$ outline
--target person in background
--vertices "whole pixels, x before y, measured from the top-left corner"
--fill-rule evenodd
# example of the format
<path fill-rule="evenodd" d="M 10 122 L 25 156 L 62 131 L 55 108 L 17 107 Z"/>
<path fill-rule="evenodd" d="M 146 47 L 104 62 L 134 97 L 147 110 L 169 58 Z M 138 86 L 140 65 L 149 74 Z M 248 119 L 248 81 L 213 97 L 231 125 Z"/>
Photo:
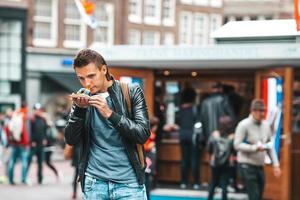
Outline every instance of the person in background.
<path fill-rule="evenodd" d="M 251 104 L 251 113 L 248 118 L 241 121 L 236 128 L 234 142 L 234 146 L 238 153 L 237 155 L 238 163 L 238 169 L 241 178 L 246 188 L 247 193 L 250 200 L 261 200 L 263 195 L 265 180 L 264 170 L 265 158 L 267 152 L 269 154 L 273 163 L 273 170 L 275 177 L 279 177 L 281 173 L 277 156 L 274 147 L 271 142 L 272 135 L 271 126 L 264 118 L 265 114 L 265 107 L 264 102 L 260 99 L 254 99 Z"/>
<path fill-rule="evenodd" d="M 197 113 L 197 109 L 195 105 L 196 92 L 193 88 L 187 87 L 182 91 L 181 96 L 181 101 L 179 117 L 180 118 L 179 123 L 179 135 L 182 159 L 181 160 L 181 180 L 180 189 L 186 189 L 187 187 L 190 164 L 192 164 L 193 186 L 194 189 L 200 189 L 199 178 L 199 148 L 192 144 L 192 139 L 194 130 L 194 126 L 198 118 Z"/>
<path fill-rule="evenodd" d="M 22 164 L 21 171 L 22 169 L 21 177 L 21 181 L 23 184 L 27 184 L 28 159 L 29 153 L 29 136 L 30 130 L 29 126 L 28 110 L 27 105 L 24 101 L 23 103 L 22 101 L 21 108 L 15 111 L 12 116 L 8 123 L 7 130 L 6 132 L 11 150 L 11 154 L 8 165 L 8 176 L 9 182 L 11 185 L 15 185 L 14 178 L 14 168 L 18 158 L 21 160 L 21 166 Z"/>
<path fill-rule="evenodd" d="M 145 183 L 147 194 L 147 198 L 150 199 L 150 191 L 152 190 L 154 182 L 154 177 L 156 174 L 156 162 L 157 158 L 156 146 L 156 132 L 158 127 L 159 119 L 155 117 L 151 117 L 153 118 L 150 118 L 150 128 L 151 134 L 149 138 L 144 145 L 144 147 L 146 155 L 146 162 L 147 164 L 145 172 L 146 172 L 146 176 Z"/>
<path fill-rule="evenodd" d="M 43 171 L 44 151 L 44 146 L 46 146 L 47 140 L 46 134 L 49 127 L 48 128 L 47 120 L 43 111 L 42 105 L 40 103 L 36 103 L 33 108 L 33 112 L 34 112 L 30 122 L 31 122 L 30 128 L 31 127 L 30 148 L 30 154 L 28 160 L 28 170 L 29 170 L 33 156 L 36 156 L 37 160 L 38 169 L 37 172 L 38 184 L 42 184 L 43 178 Z"/>
<path fill-rule="evenodd" d="M 209 139 L 207 148 L 210 155 L 211 177 L 211 181 L 209 187 L 209 191 L 208 200 L 213 200 L 214 193 L 216 186 L 220 185 L 222 189 L 222 200 L 227 200 L 227 190 L 229 170 L 229 166 L 232 164 L 233 160 L 232 161 L 234 151 L 233 150 L 233 140 L 234 136 L 233 131 L 233 125 L 230 116 L 221 116 L 219 120 L 219 130 L 214 131 L 211 135 L 210 139 Z"/>
<path fill-rule="evenodd" d="M 44 148 L 44 152 L 45 158 L 44 160 L 46 164 L 53 172 L 54 173 L 57 180 L 58 181 L 60 180 L 60 176 L 61 176 L 59 172 L 55 166 L 52 162 L 52 156 L 53 152 L 55 149 L 54 145 L 56 141 L 55 131 L 54 128 L 54 124 L 51 120 L 46 111 L 43 109 L 44 114 L 48 127 L 46 133 L 46 145 Z"/>
<path fill-rule="evenodd" d="M 221 82 L 217 82 L 212 85 L 212 92 L 209 96 L 205 98 L 201 104 L 201 117 L 203 132 L 207 139 L 208 138 L 209 138 L 211 133 L 214 131 L 219 129 L 218 125 L 219 123 L 219 118 L 224 115 L 229 115 L 235 125 L 236 117 L 234 111 L 229 101 L 228 97 L 224 94 L 223 90 L 223 86 Z"/>
<path fill-rule="evenodd" d="M 74 169 L 72 185 L 72 199 L 76 199 L 77 197 L 77 192 L 78 180 L 79 170 L 78 172 L 79 156 L 79 150 L 80 150 L 78 145 L 74 145 L 76 146 L 73 146 L 73 150 L 71 158 L 71 164 Z"/>

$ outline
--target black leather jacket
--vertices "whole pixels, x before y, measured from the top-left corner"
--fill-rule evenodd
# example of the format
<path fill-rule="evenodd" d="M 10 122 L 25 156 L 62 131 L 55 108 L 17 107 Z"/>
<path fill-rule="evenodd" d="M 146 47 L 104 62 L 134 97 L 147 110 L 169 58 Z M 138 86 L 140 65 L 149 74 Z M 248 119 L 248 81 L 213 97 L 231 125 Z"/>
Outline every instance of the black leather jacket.
<path fill-rule="evenodd" d="M 144 174 L 144 170 L 139 161 L 136 146 L 137 143 L 144 144 L 150 135 L 150 128 L 147 107 L 142 89 L 137 85 L 129 85 L 129 94 L 132 106 L 132 119 L 129 119 L 129 115 L 124 97 L 119 82 L 114 80 L 113 84 L 108 88 L 108 92 L 112 100 L 113 106 L 113 113 L 108 119 L 122 136 L 122 139 L 125 146 L 126 152 L 137 178 L 138 184 L 144 184 L 145 179 Z M 84 187 L 84 174 L 87 166 L 91 140 L 90 129 L 90 111 L 89 107 L 86 109 L 73 106 L 65 130 L 65 140 L 68 145 L 79 145 L 80 152 L 79 157 L 79 163 L 78 167 L 79 171 L 79 180 L 81 183 L 82 191 Z"/>

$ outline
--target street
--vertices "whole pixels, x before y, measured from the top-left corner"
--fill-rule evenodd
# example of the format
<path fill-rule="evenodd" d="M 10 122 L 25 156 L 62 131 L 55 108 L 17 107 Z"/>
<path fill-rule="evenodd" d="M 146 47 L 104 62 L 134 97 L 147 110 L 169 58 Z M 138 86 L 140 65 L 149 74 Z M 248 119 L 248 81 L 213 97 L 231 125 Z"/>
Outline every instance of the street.
<path fill-rule="evenodd" d="M 32 163 L 29 174 L 29 185 L 20 184 L 20 164 L 19 162 L 15 168 L 15 179 L 16 185 L 12 186 L 7 184 L 0 184 L 0 199 L 3 200 L 54 200 L 67 200 L 71 199 L 72 191 L 72 185 L 73 169 L 70 164 L 70 161 L 59 160 L 54 162 L 55 166 L 59 171 L 61 175 L 60 180 L 57 180 L 53 172 L 44 164 L 43 168 L 44 176 L 44 180 L 42 185 L 37 184 L 36 172 L 37 168 L 35 163 Z M 80 187 L 78 184 L 77 199 L 83 199 Z"/>

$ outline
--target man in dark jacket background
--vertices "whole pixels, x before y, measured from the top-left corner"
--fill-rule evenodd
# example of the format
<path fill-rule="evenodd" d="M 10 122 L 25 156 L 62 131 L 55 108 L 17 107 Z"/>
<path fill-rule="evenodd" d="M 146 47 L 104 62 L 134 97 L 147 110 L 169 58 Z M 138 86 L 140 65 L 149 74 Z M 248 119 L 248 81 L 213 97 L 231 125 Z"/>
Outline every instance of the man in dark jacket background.
<path fill-rule="evenodd" d="M 28 170 L 29 170 L 33 156 L 36 156 L 37 160 L 38 169 L 37 176 L 38 180 L 38 184 L 42 184 L 43 178 L 43 169 L 44 151 L 44 147 L 46 144 L 47 140 L 46 136 L 47 130 L 49 127 L 47 123 L 46 118 L 42 109 L 42 105 L 40 103 L 36 103 L 34 106 L 34 113 L 30 121 L 31 132 L 30 143 L 30 152 L 28 160 Z"/>
<path fill-rule="evenodd" d="M 125 97 L 122 92 L 120 83 L 114 80 L 108 71 L 107 64 L 101 55 L 95 51 L 88 49 L 82 49 L 76 56 L 74 60 L 74 70 L 81 84 L 85 88 L 78 91 L 86 94 L 72 94 L 71 96 L 74 103 L 65 131 L 65 140 L 70 145 L 79 145 L 80 150 L 79 167 L 78 165 L 79 177 L 84 194 L 84 199 L 147 199 L 144 183 L 145 179 L 144 174 L 144 163 L 140 163 L 139 156 L 136 148 L 136 144 L 144 144 L 150 135 L 149 121 L 146 103 L 142 89 L 136 85 L 129 85 L 128 89 L 132 107 L 129 111 L 126 105 Z"/>

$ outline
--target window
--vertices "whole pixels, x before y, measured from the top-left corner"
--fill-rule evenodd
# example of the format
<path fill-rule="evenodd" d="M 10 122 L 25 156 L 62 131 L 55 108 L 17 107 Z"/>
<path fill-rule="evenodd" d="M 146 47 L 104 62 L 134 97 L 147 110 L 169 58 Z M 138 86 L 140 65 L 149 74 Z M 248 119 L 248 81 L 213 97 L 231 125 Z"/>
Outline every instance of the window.
<path fill-rule="evenodd" d="M 166 45 L 174 45 L 174 40 L 175 42 L 174 35 L 172 32 L 166 32 L 164 36 L 164 39 L 163 44 Z"/>
<path fill-rule="evenodd" d="M 1 81 L 0 79 L 0 95 L 9 95 L 11 93 L 11 89 L 10 82 L 8 81 Z"/>
<path fill-rule="evenodd" d="M 193 44 L 198 45 L 206 44 L 207 42 L 208 37 L 207 34 L 208 20 L 208 16 L 205 14 L 200 13 L 196 13 L 194 16 L 194 39 Z"/>
<path fill-rule="evenodd" d="M 141 12 L 142 4 L 141 6 L 142 1 L 140 0 L 129 0 L 129 4 L 128 17 L 129 21 L 133 23 L 141 23 Z"/>
<path fill-rule="evenodd" d="M 66 0 L 65 3 L 65 8 L 64 29 L 64 41 L 63 45 L 68 48 L 76 48 L 85 47 L 86 45 L 86 26 L 81 18 L 81 17 L 74 1 L 72 0 Z"/>
<path fill-rule="evenodd" d="M 0 75 L 0 80 L 2 85 L 7 85 L 6 81 L 21 81 L 21 73 L 22 57 L 21 53 L 22 45 L 22 24 L 20 21 L 12 20 L 0 20 Z"/>
<path fill-rule="evenodd" d="M 145 10 L 144 21 L 146 24 L 155 25 L 160 25 L 161 11 L 161 0 L 145 0 Z"/>
<path fill-rule="evenodd" d="M 160 36 L 159 32 L 151 31 L 145 31 L 143 34 L 143 45 L 159 45 L 160 43 Z"/>
<path fill-rule="evenodd" d="M 34 11 L 33 22 L 34 20 L 33 39 L 33 45 L 38 46 L 55 47 L 57 43 L 57 17 L 58 1 L 56 0 L 35 0 Z"/>
<path fill-rule="evenodd" d="M 179 35 L 179 44 L 182 44 L 187 45 L 192 44 L 192 13 L 190 12 L 181 12 L 180 17 Z"/>
<path fill-rule="evenodd" d="M 222 23 L 222 16 L 218 14 L 211 14 L 210 21 L 210 33 L 214 32 L 214 31 L 220 27 L 221 27 Z M 211 37 L 210 42 L 211 43 L 213 43 L 213 39 Z"/>
<path fill-rule="evenodd" d="M 219 8 L 223 6 L 223 0 L 210 0 L 210 4 L 212 7 L 216 7 Z"/>
<path fill-rule="evenodd" d="M 130 31 L 129 29 L 128 36 L 128 44 L 133 45 L 140 45 L 141 43 L 141 33 L 140 31 L 135 29 L 131 29 Z"/>
<path fill-rule="evenodd" d="M 179 37 L 179 44 L 186 45 L 199 45 L 208 44 L 209 24 L 209 15 L 205 13 L 195 13 L 189 12 L 183 11 L 180 16 Z"/>
<path fill-rule="evenodd" d="M 95 13 L 95 17 L 97 21 L 97 27 L 93 32 L 94 37 L 94 41 L 93 42 L 100 45 L 113 45 L 114 43 L 114 8 L 112 4 L 100 2 L 97 2 L 96 6 L 97 10 Z"/>
<path fill-rule="evenodd" d="M 175 24 L 175 11 L 176 7 L 175 3 L 176 4 L 175 0 L 163 0 L 163 24 L 166 26 L 174 26 Z"/>
<path fill-rule="evenodd" d="M 192 4 L 193 2 L 193 0 L 181 0 L 181 3 L 186 4 Z"/>
<path fill-rule="evenodd" d="M 209 0 L 194 0 L 194 1 L 196 5 L 207 6 L 209 5 Z"/>

